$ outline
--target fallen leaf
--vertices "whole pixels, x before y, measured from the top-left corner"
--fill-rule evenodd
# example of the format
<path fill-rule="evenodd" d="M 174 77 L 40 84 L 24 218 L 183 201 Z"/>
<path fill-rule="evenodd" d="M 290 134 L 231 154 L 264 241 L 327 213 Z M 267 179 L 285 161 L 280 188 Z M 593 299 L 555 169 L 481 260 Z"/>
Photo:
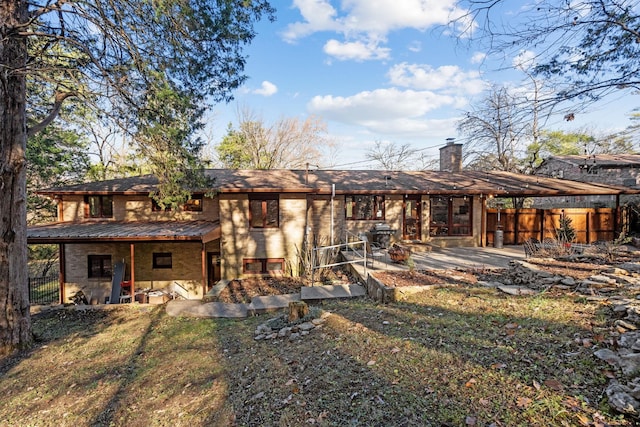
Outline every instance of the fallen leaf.
<path fill-rule="evenodd" d="M 484 406 L 486 406 L 490 404 L 490 401 L 488 399 L 482 398 L 480 400 L 479 398 L 479 403 Z"/>
<path fill-rule="evenodd" d="M 509 323 L 504 326 L 507 329 L 516 329 L 518 328 L 518 324 L 516 323 Z"/>
<path fill-rule="evenodd" d="M 533 380 L 533 386 L 536 390 L 540 390 L 541 386 L 537 381 Z"/>
<path fill-rule="evenodd" d="M 616 377 L 615 373 L 609 370 L 603 370 L 602 372 L 604 376 L 610 379 L 615 379 Z"/>
<path fill-rule="evenodd" d="M 367 364 L 367 366 L 372 366 L 376 364 L 376 361 L 374 360 L 370 360 Z"/>
<path fill-rule="evenodd" d="M 472 378 L 465 383 L 465 387 L 470 388 L 477 383 L 477 380 L 473 378 Z"/>
<path fill-rule="evenodd" d="M 295 379 L 291 378 L 293 379 L 288 380 L 287 383 L 284 384 L 287 386 L 291 386 L 295 381 Z"/>
<path fill-rule="evenodd" d="M 526 397 L 522 397 L 522 396 L 517 398 L 516 403 L 519 408 L 526 408 L 531 405 L 532 401 L 533 403 L 532 399 Z"/>
<path fill-rule="evenodd" d="M 571 409 L 575 410 L 579 410 L 581 406 L 580 402 L 575 398 L 573 397 L 566 397 L 563 402 L 564 405 Z"/>
<path fill-rule="evenodd" d="M 544 381 L 544 384 L 548 387 L 552 389 L 552 390 L 559 391 L 563 390 L 563 385 L 558 380 L 554 379 L 549 379 Z"/>
<path fill-rule="evenodd" d="M 493 363 L 491 366 L 492 369 L 497 370 L 506 368 L 508 366 L 504 363 Z"/>
<path fill-rule="evenodd" d="M 583 414 L 577 414 L 578 421 L 579 421 L 581 425 L 586 426 L 590 426 L 591 424 L 591 423 L 588 417 Z"/>
<path fill-rule="evenodd" d="M 398 347 L 394 347 L 391 351 L 392 355 L 393 354 L 400 352 L 400 349 Z"/>

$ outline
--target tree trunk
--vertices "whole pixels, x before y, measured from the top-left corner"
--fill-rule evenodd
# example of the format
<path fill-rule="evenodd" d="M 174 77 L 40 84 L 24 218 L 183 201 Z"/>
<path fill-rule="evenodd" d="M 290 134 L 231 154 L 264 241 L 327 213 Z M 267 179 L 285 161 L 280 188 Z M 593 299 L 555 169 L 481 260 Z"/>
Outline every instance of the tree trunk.
<path fill-rule="evenodd" d="M 27 3 L 23 0 L 0 0 L 0 354 L 6 354 L 28 347 L 32 341 L 28 291 L 26 220 L 26 160 L 25 156 L 27 135 L 26 124 L 26 73 L 27 51 L 26 38 L 18 33 L 27 29 L 22 24 L 27 22 Z"/>
<path fill-rule="evenodd" d="M 301 301 L 293 301 L 289 302 L 288 309 L 288 321 L 293 322 L 303 318 L 309 314 L 309 310 L 308 306 L 305 302 Z"/>

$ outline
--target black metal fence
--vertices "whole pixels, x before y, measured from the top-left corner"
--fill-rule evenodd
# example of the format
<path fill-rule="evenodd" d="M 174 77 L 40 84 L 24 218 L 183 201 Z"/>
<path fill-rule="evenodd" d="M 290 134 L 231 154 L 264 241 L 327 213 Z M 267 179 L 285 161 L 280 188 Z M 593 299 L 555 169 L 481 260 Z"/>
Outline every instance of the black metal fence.
<path fill-rule="evenodd" d="M 59 279 L 57 275 L 51 276 L 37 277 L 29 278 L 29 298 L 30 304 L 44 304 L 59 303 Z"/>

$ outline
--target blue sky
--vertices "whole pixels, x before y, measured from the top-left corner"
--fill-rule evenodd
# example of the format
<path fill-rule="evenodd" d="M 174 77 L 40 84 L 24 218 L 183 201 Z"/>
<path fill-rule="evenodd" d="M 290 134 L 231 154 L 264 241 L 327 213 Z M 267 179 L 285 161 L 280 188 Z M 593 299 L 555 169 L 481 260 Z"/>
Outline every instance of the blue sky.
<path fill-rule="evenodd" d="M 457 40 L 445 26 L 451 17 L 464 13 L 453 0 L 287 0 L 271 2 L 277 9 L 277 22 L 263 21 L 257 25 L 257 36 L 245 52 L 248 56 L 246 72 L 250 79 L 235 94 L 235 100 L 227 105 L 216 105 L 209 119 L 208 137 L 216 144 L 225 135 L 228 122 L 236 124 L 239 109 L 248 108 L 268 125 L 283 117 L 317 116 L 327 124 L 329 136 L 337 144 L 330 162 L 337 167 L 367 169 L 375 165 L 365 161 L 365 154 L 377 141 L 399 145 L 408 144 L 435 158 L 447 137 L 458 137 L 455 124 L 492 81 L 520 87 L 525 78 L 523 73 L 503 68 L 513 62 L 511 57 L 488 58 L 479 47 Z M 620 130 L 629 124 L 628 115 L 637 104 L 637 96 L 608 99 L 589 114 L 579 114 L 569 125 L 559 116 L 549 120 L 546 128 L 570 131 L 588 128 L 596 132 Z M 517 19 L 522 1 L 508 1 L 504 19 Z"/>

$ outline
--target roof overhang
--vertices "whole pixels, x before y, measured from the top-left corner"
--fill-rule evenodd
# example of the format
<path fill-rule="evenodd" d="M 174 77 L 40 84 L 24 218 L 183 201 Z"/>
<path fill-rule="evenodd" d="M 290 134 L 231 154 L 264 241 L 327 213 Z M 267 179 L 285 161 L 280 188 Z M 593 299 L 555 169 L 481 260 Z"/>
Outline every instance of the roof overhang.
<path fill-rule="evenodd" d="M 84 221 L 82 222 L 60 222 L 41 225 L 29 226 L 27 230 L 27 239 L 29 244 L 89 243 L 104 242 L 127 242 L 131 243 L 140 242 L 197 242 L 206 243 L 220 238 L 221 233 L 219 222 L 203 221 L 165 221 L 143 222 L 101 221 Z"/>

